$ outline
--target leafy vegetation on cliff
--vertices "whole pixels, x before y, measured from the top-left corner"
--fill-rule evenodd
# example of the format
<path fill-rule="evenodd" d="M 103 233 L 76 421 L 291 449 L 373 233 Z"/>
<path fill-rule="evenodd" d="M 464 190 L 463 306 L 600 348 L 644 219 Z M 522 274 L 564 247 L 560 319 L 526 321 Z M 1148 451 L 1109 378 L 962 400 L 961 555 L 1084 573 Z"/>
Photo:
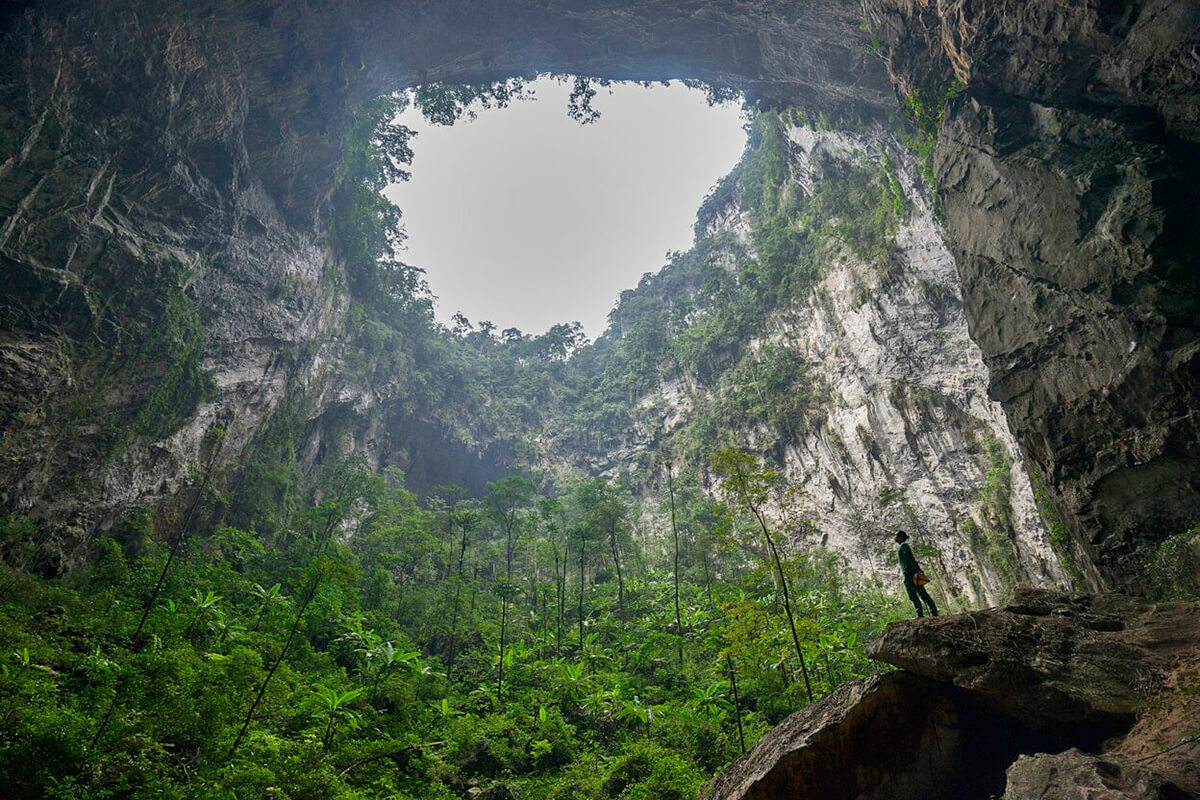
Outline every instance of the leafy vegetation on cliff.
<path fill-rule="evenodd" d="M 874 165 L 862 158 L 816 160 L 825 177 L 806 194 L 792 171 L 793 160 L 785 115 L 759 111 L 753 119 L 743 160 L 712 192 L 698 213 L 695 247 L 673 255 L 660 272 L 645 275 L 636 288 L 624 291 L 610 316 L 610 329 L 593 346 L 570 361 L 571 392 L 565 396 L 562 443 L 571 450 L 591 452 L 617 448 L 637 420 L 637 403 L 672 381 L 685 388 L 693 410 L 683 426 L 667 433 L 661 446 L 686 463 L 699 468 L 716 445 L 733 444 L 769 453 L 780 441 L 795 441 L 809 428 L 820 425 L 828 392 L 799 349 L 790 347 L 785 329 L 794 308 L 807 298 L 822 275 L 822 265 L 848 252 L 887 273 L 891 270 L 893 235 L 907 213 L 898 181 L 886 157 Z M 744 215 L 749 223 L 749 239 L 738 239 L 721 221 L 725 215 Z"/>

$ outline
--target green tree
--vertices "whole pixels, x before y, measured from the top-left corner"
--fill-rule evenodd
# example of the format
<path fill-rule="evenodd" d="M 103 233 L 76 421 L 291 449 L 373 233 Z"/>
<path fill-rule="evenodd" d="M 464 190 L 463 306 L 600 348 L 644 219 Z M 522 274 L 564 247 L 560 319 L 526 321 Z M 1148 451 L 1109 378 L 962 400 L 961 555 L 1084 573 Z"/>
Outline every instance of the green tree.
<path fill-rule="evenodd" d="M 521 522 L 520 514 L 531 505 L 536 494 L 536 486 L 532 480 L 524 476 L 513 474 L 489 484 L 489 492 L 485 502 L 490 513 L 503 530 L 505 539 L 505 577 L 503 583 L 498 583 L 497 591 L 501 599 L 501 610 L 497 688 L 497 701 L 502 703 L 505 654 L 509 602 L 518 594 L 513 583 L 513 565 Z"/>
<path fill-rule="evenodd" d="M 673 543 L 673 568 L 672 572 L 676 633 L 678 637 L 678 661 L 680 669 L 683 669 L 684 657 L 683 643 L 684 637 L 680 604 L 680 544 L 676 510 L 674 482 L 672 472 L 672 465 L 669 461 L 665 466 L 669 497 L 670 515 Z"/>
<path fill-rule="evenodd" d="M 715 451 L 711 458 L 711 464 L 715 472 L 721 477 L 720 485 L 722 492 L 735 500 L 737 504 L 752 514 L 759 525 L 778 576 L 792 639 L 798 657 L 809 702 L 814 700 L 807 665 L 796 627 L 787 579 L 779 552 L 763 512 L 763 507 L 769 499 L 771 489 L 779 480 L 777 471 L 760 463 L 756 457 L 727 445 Z"/>
<path fill-rule="evenodd" d="M 620 487 L 600 480 L 594 480 L 581 485 L 578 496 L 584 523 L 590 529 L 593 538 L 608 542 L 618 583 L 618 613 L 621 618 L 625 618 L 625 585 L 622 567 L 621 552 L 624 548 L 628 537 L 627 525 L 629 517 L 629 508 L 620 495 Z"/>
<path fill-rule="evenodd" d="M 327 719 L 322 737 L 322 749 L 328 751 L 334 735 L 336 725 L 339 720 L 344 720 L 356 728 L 361 717 L 350 707 L 351 702 L 359 697 L 363 692 L 363 688 L 357 688 L 342 692 L 326 687 L 320 687 L 313 693 L 319 707 Z"/>

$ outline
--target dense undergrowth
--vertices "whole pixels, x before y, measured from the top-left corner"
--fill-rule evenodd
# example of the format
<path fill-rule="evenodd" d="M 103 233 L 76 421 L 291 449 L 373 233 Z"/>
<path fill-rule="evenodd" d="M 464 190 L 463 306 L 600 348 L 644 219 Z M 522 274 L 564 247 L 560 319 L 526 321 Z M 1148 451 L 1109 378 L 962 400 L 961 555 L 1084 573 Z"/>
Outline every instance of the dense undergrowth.
<path fill-rule="evenodd" d="M 82 575 L 46 580 L 6 568 L 0 576 L 0 780 L 8 797 L 452 798 L 476 786 L 489 798 L 691 798 L 724 765 L 774 723 L 807 703 L 773 571 L 747 520 L 685 479 L 673 486 L 681 548 L 674 553 L 665 517 L 640 521 L 630 493 L 598 481 L 570 481 L 552 498 L 518 475 L 496 483 L 483 501 L 464 501 L 450 489 L 419 504 L 395 471 L 383 478 L 345 464 L 324 469 L 289 490 L 292 510 L 281 519 L 278 507 L 264 508 L 263 523 L 192 531 L 156 594 L 154 590 L 179 521 L 137 515 L 98 544 L 95 565 Z M 860 646 L 899 610 L 893 598 L 871 583 L 847 576 L 835 555 L 820 552 L 785 553 L 782 563 L 815 697 L 875 669 Z"/>

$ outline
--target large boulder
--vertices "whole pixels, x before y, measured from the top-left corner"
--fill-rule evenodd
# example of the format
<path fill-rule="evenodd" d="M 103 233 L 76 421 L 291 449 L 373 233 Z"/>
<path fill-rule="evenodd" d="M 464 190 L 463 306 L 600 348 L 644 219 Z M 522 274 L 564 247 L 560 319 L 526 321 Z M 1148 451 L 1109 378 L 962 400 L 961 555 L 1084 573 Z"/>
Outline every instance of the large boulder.
<path fill-rule="evenodd" d="M 1186 603 L 1155 603 L 1117 595 L 1071 597 L 1047 590 L 1022 588 L 1006 607 L 935 619 L 892 623 L 867 651 L 872 657 L 920 675 L 966 689 L 1013 715 L 1041 724 L 1095 726 L 1131 724 L 1146 705 L 1146 699 L 1162 690 L 1166 677 L 1180 662 L 1194 657 L 1200 646 L 1200 607 Z"/>
<path fill-rule="evenodd" d="M 919 798 L 922 787 L 946 767 L 945 756 L 958 743 L 952 720 L 956 717 L 953 705 L 928 679 L 897 671 L 845 686 L 816 704 L 792 715 L 761 739 L 755 747 L 716 779 L 707 796 L 708 800 L 763 800 L 789 796 Z"/>
<path fill-rule="evenodd" d="M 819 797 L 826 800 L 927 800 L 931 797 L 986 797 L 1003 793 L 1005 769 L 1022 753 L 1065 748 L 1082 733 L 1070 726 L 1059 729 L 1036 728 L 969 693 L 944 683 L 898 670 L 847 685 L 813 705 L 788 717 L 715 780 L 705 800 L 771 800 L 795 797 Z M 1100 739 L 1092 735 L 1088 745 L 1097 746 Z"/>
<path fill-rule="evenodd" d="M 1022 756 L 1008 771 L 1008 781 L 1004 797 L 1008 800 L 1187 800 L 1193 797 L 1170 781 L 1125 759 L 1091 755 L 1073 748 L 1063 753 Z"/>
<path fill-rule="evenodd" d="M 843 688 L 787 719 L 714 781 L 705 800 L 770 800 L 788 797 L 819 797 L 825 800 L 998 797 L 1055 800 L 1126 798 L 1168 800 L 1190 797 L 1200 786 L 1195 762 L 1200 746 L 1194 739 L 1200 696 L 1195 690 L 1200 662 L 1200 605 L 1181 603 L 1158 604 L 1116 595 L 1073 597 L 1045 590 L 1023 589 L 1007 607 L 960 615 L 894 622 L 868 650 L 872 656 L 902 668 Z"/>

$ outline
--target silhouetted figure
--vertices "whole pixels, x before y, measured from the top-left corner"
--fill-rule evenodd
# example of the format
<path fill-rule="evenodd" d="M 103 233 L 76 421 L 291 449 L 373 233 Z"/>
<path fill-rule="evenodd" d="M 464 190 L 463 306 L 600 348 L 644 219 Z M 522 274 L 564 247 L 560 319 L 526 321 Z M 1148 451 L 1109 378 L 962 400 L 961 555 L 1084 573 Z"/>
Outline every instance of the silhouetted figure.
<path fill-rule="evenodd" d="M 895 536 L 895 540 L 899 545 L 898 555 L 904 578 L 904 586 L 909 598 L 915 606 L 917 617 L 924 617 L 922 601 L 928 606 L 931 616 L 938 617 L 938 611 L 934 602 L 923 585 L 919 585 L 914 582 L 914 576 L 922 572 L 920 566 L 914 556 L 910 547 L 907 543 L 908 535 L 901 529 Z"/>

